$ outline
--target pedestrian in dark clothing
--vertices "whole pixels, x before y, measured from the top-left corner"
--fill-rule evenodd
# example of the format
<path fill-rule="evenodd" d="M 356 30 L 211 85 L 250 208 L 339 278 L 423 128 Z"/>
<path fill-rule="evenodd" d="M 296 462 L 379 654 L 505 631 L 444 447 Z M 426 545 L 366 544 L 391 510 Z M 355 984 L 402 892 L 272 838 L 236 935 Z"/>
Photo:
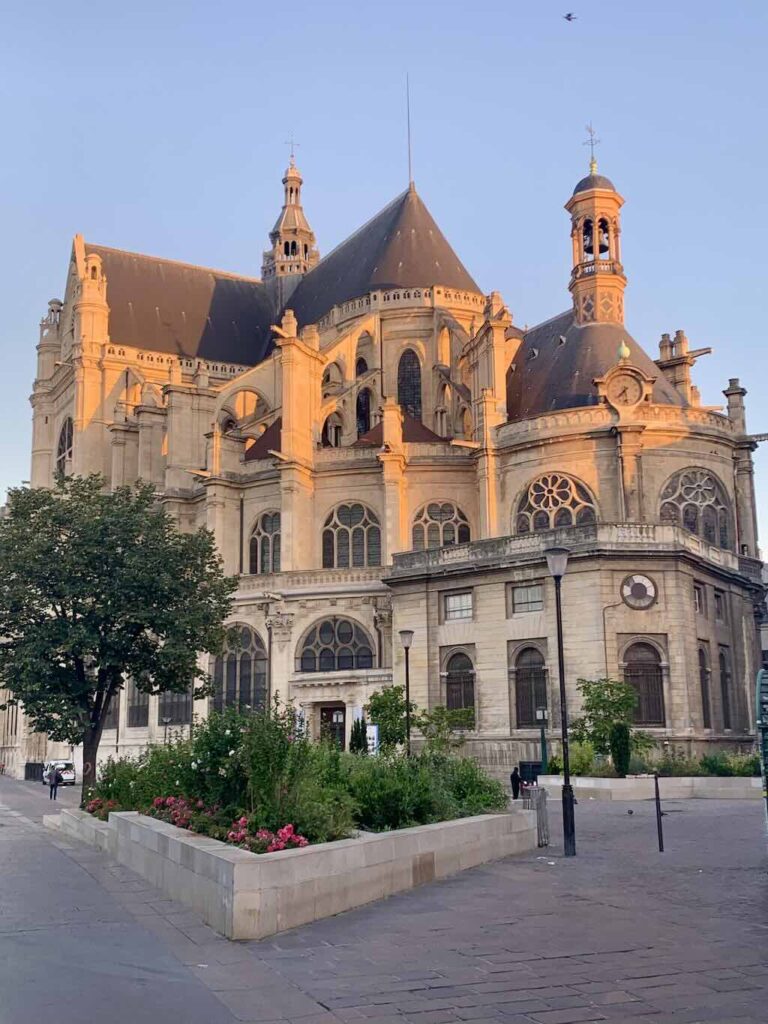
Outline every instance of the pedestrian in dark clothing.
<path fill-rule="evenodd" d="M 511 773 L 510 778 L 513 800 L 517 800 L 519 797 L 521 785 L 521 776 L 520 778 L 518 767 L 515 767 Z"/>
<path fill-rule="evenodd" d="M 58 787 L 63 783 L 63 776 L 59 768 L 53 767 L 49 774 L 49 799 L 56 800 Z"/>

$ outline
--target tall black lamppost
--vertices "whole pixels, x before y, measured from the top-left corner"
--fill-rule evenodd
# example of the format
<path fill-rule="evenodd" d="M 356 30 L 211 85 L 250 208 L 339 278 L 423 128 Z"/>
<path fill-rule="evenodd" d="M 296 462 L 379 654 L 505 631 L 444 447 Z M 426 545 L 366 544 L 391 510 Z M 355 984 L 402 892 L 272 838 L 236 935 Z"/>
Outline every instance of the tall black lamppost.
<path fill-rule="evenodd" d="M 546 706 L 538 706 L 536 709 L 536 720 L 538 721 L 540 729 L 540 744 L 541 774 L 545 776 L 548 772 L 548 756 L 547 749 L 546 732 L 548 716 L 548 710 Z"/>
<path fill-rule="evenodd" d="M 405 694 L 406 716 L 406 748 L 407 756 L 410 757 L 411 751 L 411 731 L 410 708 L 410 689 L 409 666 L 409 653 L 414 634 L 413 630 L 404 629 L 399 631 L 400 636 L 405 655 Z"/>
<path fill-rule="evenodd" d="M 544 550 L 549 571 L 555 586 L 558 658 L 563 758 L 562 810 L 563 814 L 564 856 L 576 856 L 574 803 L 574 796 L 570 776 L 567 706 L 564 661 L 561 588 L 562 578 L 566 572 L 569 550 L 561 547 L 555 547 Z"/>

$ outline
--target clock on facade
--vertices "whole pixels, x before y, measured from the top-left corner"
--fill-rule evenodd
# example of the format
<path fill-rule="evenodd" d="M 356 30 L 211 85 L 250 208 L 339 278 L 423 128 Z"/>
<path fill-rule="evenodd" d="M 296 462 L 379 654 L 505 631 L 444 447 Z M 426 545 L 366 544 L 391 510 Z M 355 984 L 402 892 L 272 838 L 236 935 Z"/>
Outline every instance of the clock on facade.
<path fill-rule="evenodd" d="M 647 576 L 639 574 L 634 574 L 625 578 L 621 586 L 621 596 L 624 602 L 631 608 L 637 610 L 643 610 L 652 606 L 657 599 L 657 588 L 653 580 Z"/>
<path fill-rule="evenodd" d="M 636 404 L 641 400 L 643 393 L 642 384 L 637 377 L 629 373 L 618 373 L 611 378 L 607 390 L 607 398 L 615 405 L 623 405 L 627 406 Z"/>

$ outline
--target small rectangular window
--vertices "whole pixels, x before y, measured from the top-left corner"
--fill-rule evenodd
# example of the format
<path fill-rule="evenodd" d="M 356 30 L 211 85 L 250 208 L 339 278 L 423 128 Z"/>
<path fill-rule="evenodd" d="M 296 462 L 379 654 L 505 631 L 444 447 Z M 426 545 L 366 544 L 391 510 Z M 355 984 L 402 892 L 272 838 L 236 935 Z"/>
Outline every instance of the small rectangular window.
<path fill-rule="evenodd" d="M 724 592 L 715 589 L 714 594 L 714 603 L 715 619 L 724 624 L 727 620 L 727 612 L 725 596 Z"/>
<path fill-rule="evenodd" d="M 444 618 L 445 622 L 459 620 L 472 619 L 473 610 L 472 591 L 466 591 L 468 592 L 447 594 L 444 597 Z"/>
<path fill-rule="evenodd" d="M 700 584 L 694 584 L 693 590 L 694 600 L 694 606 L 697 614 L 706 615 L 706 596 L 704 587 Z"/>
<path fill-rule="evenodd" d="M 539 611 L 543 610 L 543 586 L 539 583 L 512 587 L 512 614 L 518 614 Z"/>

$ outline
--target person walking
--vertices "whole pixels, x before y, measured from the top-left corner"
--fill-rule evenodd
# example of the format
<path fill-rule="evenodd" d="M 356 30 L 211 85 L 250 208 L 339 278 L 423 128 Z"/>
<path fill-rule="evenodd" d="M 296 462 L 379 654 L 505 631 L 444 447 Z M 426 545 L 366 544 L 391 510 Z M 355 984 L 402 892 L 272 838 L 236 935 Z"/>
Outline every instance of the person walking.
<path fill-rule="evenodd" d="M 56 801 L 58 788 L 63 782 L 63 776 L 60 770 L 57 766 L 54 766 L 49 773 L 49 799 Z"/>
<path fill-rule="evenodd" d="M 510 776 L 510 780 L 513 800 L 517 800 L 520 794 L 521 782 L 522 781 L 519 772 L 517 765 L 513 770 Z"/>

